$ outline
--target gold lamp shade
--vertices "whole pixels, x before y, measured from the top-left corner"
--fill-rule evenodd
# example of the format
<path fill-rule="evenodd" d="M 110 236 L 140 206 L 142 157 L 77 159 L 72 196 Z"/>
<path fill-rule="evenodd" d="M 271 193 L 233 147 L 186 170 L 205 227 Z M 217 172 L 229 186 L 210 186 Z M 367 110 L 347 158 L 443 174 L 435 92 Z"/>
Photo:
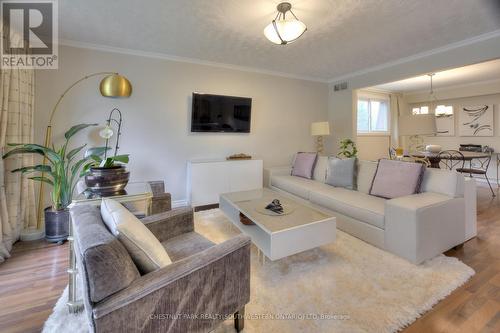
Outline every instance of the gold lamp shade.
<path fill-rule="evenodd" d="M 117 74 L 112 74 L 107 76 L 101 81 L 100 86 L 100 91 L 103 97 L 129 97 L 132 93 L 132 86 L 129 80 L 125 77 L 121 75 Z"/>

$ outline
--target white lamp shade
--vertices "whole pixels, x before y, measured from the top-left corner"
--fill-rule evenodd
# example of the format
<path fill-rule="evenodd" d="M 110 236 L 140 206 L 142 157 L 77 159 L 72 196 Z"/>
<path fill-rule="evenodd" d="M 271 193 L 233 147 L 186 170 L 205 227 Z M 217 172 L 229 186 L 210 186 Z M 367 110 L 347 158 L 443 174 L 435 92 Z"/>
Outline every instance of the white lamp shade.
<path fill-rule="evenodd" d="M 311 135 L 314 136 L 323 136 L 330 135 L 330 131 L 329 122 L 315 122 L 311 124 Z"/>
<path fill-rule="evenodd" d="M 399 134 L 403 136 L 422 135 L 432 135 L 437 133 L 436 125 L 436 120 L 435 115 L 431 114 L 422 114 L 424 115 L 400 116 L 399 119 Z"/>
<path fill-rule="evenodd" d="M 282 44 L 282 40 L 287 43 L 291 43 L 301 36 L 307 29 L 305 24 L 295 19 L 288 19 L 284 20 L 276 20 L 276 30 L 272 22 L 264 28 L 264 34 L 269 41 L 276 44 Z M 281 40 L 276 31 L 277 29 L 281 38 Z"/>

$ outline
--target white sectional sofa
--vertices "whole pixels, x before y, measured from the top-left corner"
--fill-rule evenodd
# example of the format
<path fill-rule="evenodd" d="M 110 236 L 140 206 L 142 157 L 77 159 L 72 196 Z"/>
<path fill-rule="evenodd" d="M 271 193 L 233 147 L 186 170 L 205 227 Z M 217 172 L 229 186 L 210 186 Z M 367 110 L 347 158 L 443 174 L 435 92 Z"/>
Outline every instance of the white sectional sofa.
<path fill-rule="evenodd" d="M 475 236 L 476 232 L 476 190 L 474 180 L 455 172 L 428 168 L 425 172 L 420 193 L 388 200 L 368 194 L 377 168 L 377 162 L 367 161 L 358 161 L 357 190 L 335 187 L 325 184 L 327 169 L 327 157 L 319 157 L 314 172 L 313 179 L 309 179 L 291 176 L 291 167 L 265 168 L 265 181 L 267 186 L 278 191 L 282 191 L 321 207 L 334 213 L 337 218 L 337 227 L 341 230 L 417 264 L 434 257 L 458 245 Z"/>

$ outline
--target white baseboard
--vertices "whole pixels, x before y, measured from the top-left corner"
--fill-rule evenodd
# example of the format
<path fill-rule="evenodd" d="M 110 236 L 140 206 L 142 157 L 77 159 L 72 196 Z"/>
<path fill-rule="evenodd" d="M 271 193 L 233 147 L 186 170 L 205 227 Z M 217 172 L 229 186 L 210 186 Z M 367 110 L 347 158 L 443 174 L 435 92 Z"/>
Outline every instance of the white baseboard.
<path fill-rule="evenodd" d="M 487 186 L 487 182 L 485 178 L 483 177 L 472 177 L 475 181 L 482 184 L 486 184 Z M 497 180 L 496 178 L 488 177 L 489 180 L 492 186 L 493 187 L 497 186 Z"/>
<path fill-rule="evenodd" d="M 176 208 L 186 206 L 188 205 L 188 203 L 187 199 L 182 199 L 184 200 L 178 200 L 172 201 L 172 208 Z"/>

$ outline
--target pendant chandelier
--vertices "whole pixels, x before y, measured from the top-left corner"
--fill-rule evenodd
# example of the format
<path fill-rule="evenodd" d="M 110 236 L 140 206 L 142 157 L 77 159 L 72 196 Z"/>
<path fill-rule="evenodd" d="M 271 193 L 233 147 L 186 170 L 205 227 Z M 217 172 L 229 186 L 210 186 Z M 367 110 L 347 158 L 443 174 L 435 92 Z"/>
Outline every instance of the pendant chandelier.
<path fill-rule="evenodd" d="M 434 93 L 434 85 L 432 80 L 435 74 L 437 73 L 431 73 L 426 75 L 430 76 L 429 77 L 431 82 L 431 87 L 429 94 L 429 101 L 431 105 L 429 105 L 429 110 L 434 110 L 434 114 L 436 111 L 437 103 L 437 99 L 435 94 Z"/>
<path fill-rule="evenodd" d="M 289 2 L 281 2 L 277 7 L 278 12 L 274 20 L 264 28 L 264 34 L 268 40 L 275 44 L 284 45 L 293 42 L 303 35 L 307 28 L 305 24 L 299 20 L 291 10 L 292 6 Z M 286 16 L 289 11 L 290 15 Z"/>

